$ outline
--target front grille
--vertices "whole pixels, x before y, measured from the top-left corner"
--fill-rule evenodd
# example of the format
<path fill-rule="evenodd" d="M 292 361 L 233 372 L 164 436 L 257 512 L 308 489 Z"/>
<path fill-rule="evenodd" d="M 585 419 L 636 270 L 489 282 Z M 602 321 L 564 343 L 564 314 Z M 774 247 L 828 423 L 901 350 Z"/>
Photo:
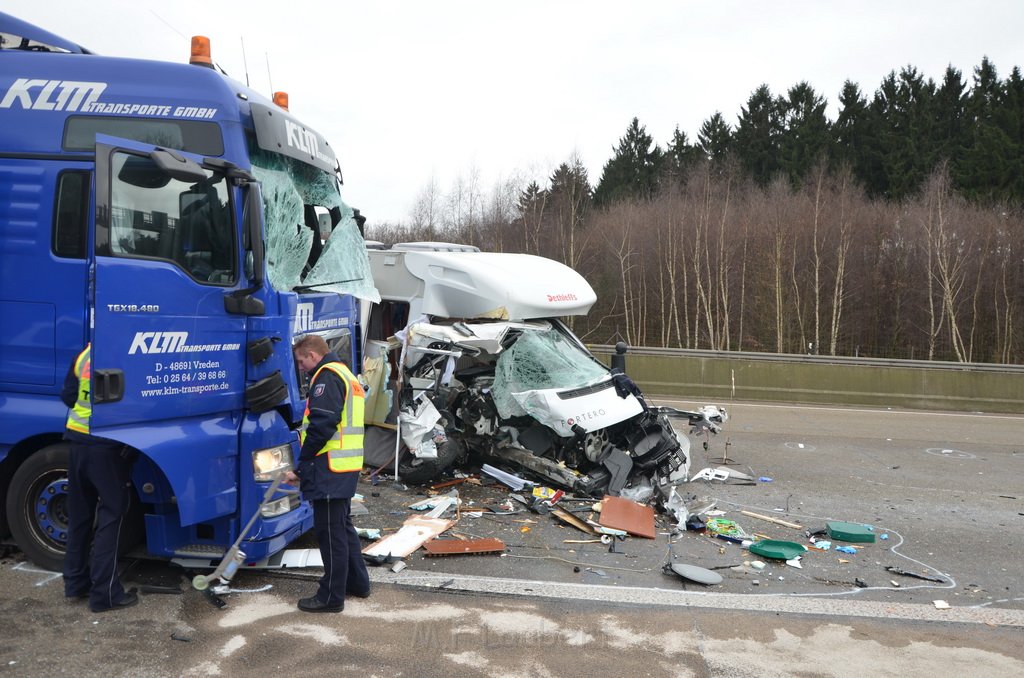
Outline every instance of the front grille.
<path fill-rule="evenodd" d="M 608 381 L 567 391 L 562 391 L 557 393 L 558 398 L 562 400 L 567 400 L 603 391 L 613 387 L 613 382 Z"/>

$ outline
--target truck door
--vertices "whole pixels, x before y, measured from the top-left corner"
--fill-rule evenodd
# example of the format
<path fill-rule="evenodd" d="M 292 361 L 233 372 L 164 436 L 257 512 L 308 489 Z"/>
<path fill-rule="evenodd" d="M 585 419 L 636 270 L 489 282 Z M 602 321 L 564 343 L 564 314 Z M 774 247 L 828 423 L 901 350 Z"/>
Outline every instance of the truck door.
<path fill-rule="evenodd" d="M 102 136 L 96 145 L 96 227 L 94 247 L 91 327 L 94 403 L 91 426 L 101 436 L 104 428 L 117 439 L 115 427 L 173 419 L 235 413 L 243 409 L 245 318 L 225 311 L 224 296 L 243 283 L 235 191 L 221 171 L 201 167 L 201 157 Z"/>

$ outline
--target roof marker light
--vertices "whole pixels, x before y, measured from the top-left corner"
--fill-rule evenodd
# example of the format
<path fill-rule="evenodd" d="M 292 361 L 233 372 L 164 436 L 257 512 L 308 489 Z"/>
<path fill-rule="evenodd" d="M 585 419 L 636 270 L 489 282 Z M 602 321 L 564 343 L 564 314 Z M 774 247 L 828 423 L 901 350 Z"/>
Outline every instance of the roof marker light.
<path fill-rule="evenodd" d="M 273 102 L 285 111 L 289 111 L 289 101 L 288 92 L 279 91 L 274 93 L 273 98 Z"/>

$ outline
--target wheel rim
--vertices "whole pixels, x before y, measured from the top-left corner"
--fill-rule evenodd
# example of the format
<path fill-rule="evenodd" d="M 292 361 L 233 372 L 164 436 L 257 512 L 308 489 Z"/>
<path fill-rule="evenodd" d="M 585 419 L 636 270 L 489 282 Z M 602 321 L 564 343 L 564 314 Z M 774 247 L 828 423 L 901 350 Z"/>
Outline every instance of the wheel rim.
<path fill-rule="evenodd" d="M 66 470 L 53 470 L 39 476 L 35 481 L 30 495 L 33 499 L 33 517 L 29 522 L 38 541 L 45 546 L 55 551 L 64 551 L 66 545 L 68 525 L 67 502 L 67 490 L 68 482 Z"/>

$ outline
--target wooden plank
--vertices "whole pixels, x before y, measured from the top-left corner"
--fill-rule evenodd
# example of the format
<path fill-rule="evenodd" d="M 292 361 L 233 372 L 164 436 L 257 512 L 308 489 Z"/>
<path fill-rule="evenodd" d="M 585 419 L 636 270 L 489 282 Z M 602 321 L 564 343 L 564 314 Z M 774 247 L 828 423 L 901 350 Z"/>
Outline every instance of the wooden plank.
<path fill-rule="evenodd" d="M 559 507 L 553 507 L 550 513 L 560 520 L 588 534 L 596 534 L 595 530 L 584 521 L 567 511 Z"/>
<path fill-rule="evenodd" d="M 623 530 L 632 535 L 652 539 L 656 537 L 654 511 L 653 507 L 640 504 L 624 498 L 606 495 L 603 499 L 599 522 L 603 526 L 610 528 Z"/>
<path fill-rule="evenodd" d="M 423 545 L 427 556 L 443 556 L 469 554 L 503 553 L 506 545 L 500 540 L 495 538 L 479 538 L 466 540 L 448 539 L 440 540 L 434 538 Z"/>
<path fill-rule="evenodd" d="M 744 515 L 787 527 L 794 529 L 804 529 L 801 525 L 785 521 L 773 517 L 752 512 L 745 510 L 741 510 L 740 513 Z"/>

